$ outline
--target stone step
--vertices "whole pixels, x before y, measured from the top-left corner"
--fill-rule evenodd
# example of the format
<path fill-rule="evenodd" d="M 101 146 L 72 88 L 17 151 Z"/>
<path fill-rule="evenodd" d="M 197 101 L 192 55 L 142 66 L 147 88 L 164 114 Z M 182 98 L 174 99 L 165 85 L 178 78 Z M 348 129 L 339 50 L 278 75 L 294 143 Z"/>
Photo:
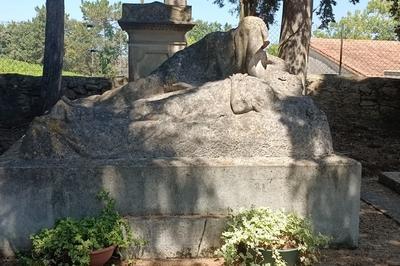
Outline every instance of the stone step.
<path fill-rule="evenodd" d="M 383 172 L 381 176 L 379 178 L 379 182 L 389 188 L 400 194 L 400 172 Z"/>
<path fill-rule="evenodd" d="M 378 179 L 369 179 L 363 178 L 362 186 L 361 191 L 361 199 L 369 204 L 373 205 L 377 209 L 400 224 L 400 195 L 394 191 L 382 184 L 378 183 Z"/>

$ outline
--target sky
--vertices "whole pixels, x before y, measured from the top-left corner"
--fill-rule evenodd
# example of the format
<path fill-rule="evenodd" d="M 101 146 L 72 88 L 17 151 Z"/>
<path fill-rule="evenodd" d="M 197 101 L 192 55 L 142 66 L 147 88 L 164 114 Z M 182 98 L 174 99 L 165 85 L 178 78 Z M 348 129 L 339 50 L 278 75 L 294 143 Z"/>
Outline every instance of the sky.
<path fill-rule="evenodd" d="M 234 26 L 237 26 L 238 19 L 236 15 L 232 15 L 230 12 L 233 6 L 229 5 L 223 8 L 219 8 L 211 2 L 214 0 L 188 0 L 188 4 L 192 6 L 193 15 L 193 19 L 200 19 L 206 21 L 212 22 L 216 21 L 222 24 L 228 23 Z M 45 0 L 0 0 L 0 22 L 16 21 L 27 20 L 31 18 L 35 15 L 34 7 L 45 4 Z M 360 0 L 360 4 L 354 5 L 350 4 L 348 0 L 339 0 L 337 6 L 333 9 L 337 20 L 346 15 L 348 11 L 353 11 L 357 9 L 363 9 L 366 7 L 368 0 Z M 82 15 L 79 8 L 81 0 L 65 0 L 65 7 L 66 11 L 72 18 L 81 19 Z M 279 26 L 275 26 L 270 29 L 270 37 L 279 36 Z M 140 3 L 140 0 L 122 0 L 123 3 Z M 320 0 L 314 0 L 314 7 L 318 6 Z M 319 23 L 317 19 L 313 19 L 315 28 Z M 280 22 L 280 11 L 276 20 Z M 154 1 L 145 0 L 146 4 Z M 112 3 L 119 0 L 108 0 Z"/>

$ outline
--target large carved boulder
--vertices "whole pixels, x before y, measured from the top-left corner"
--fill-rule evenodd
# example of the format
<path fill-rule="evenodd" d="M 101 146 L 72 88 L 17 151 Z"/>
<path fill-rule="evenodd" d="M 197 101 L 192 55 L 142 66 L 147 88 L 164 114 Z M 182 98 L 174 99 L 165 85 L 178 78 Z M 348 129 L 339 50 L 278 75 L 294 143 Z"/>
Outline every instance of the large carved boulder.
<path fill-rule="evenodd" d="M 237 74 L 221 81 L 211 82 L 198 87 L 163 94 L 130 102 L 112 102 L 112 96 L 105 95 L 72 102 L 62 100 L 55 106 L 50 114 L 36 119 L 22 141 L 21 150 L 23 158 L 52 158 L 56 159 L 84 157 L 93 159 L 106 158 L 148 158 L 171 157 L 273 157 L 292 156 L 298 158 L 306 158 L 327 155 L 332 153 L 331 139 L 327 120 L 324 114 L 316 107 L 311 99 L 306 97 L 290 97 L 277 93 L 266 81 L 243 74 Z"/>
<path fill-rule="evenodd" d="M 301 83 L 298 77 L 288 73 L 282 60 L 275 57 L 253 59 L 261 50 L 267 40 L 266 24 L 257 18 L 251 17 L 243 20 L 237 29 L 224 33 L 211 34 L 198 43 L 178 53 L 147 78 L 141 79 L 117 90 L 110 91 L 105 94 L 71 102 L 65 98 L 58 103 L 48 115 L 36 118 L 18 147 L 19 158 L 30 159 L 47 158 L 58 159 L 83 157 L 92 159 L 107 158 L 208 157 L 283 157 L 308 158 L 328 155 L 333 152 L 329 127 L 326 117 L 314 104 L 310 98 L 300 96 Z M 253 77 L 246 74 L 233 74 L 255 69 L 255 64 L 262 67 L 254 72 L 259 77 Z"/>

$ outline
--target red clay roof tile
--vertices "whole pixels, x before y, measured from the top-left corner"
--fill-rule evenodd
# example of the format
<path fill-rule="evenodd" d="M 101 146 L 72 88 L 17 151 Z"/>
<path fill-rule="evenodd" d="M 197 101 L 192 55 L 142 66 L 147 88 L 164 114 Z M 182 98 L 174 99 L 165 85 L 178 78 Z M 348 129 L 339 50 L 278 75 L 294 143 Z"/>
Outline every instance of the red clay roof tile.
<path fill-rule="evenodd" d="M 400 42 L 398 41 L 359 40 L 345 39 L 343 47 L 343 66 L 348 69 L 357 74 L 369 77 L 375 76 L 379 77 L 384 75 L 384 70 L 396 70 L 400 71 Z M 310 47 L 317 52 L 338 64 L 339 64 L 340 52 L 340 39 L 332 39 L 312 38 Z"/>

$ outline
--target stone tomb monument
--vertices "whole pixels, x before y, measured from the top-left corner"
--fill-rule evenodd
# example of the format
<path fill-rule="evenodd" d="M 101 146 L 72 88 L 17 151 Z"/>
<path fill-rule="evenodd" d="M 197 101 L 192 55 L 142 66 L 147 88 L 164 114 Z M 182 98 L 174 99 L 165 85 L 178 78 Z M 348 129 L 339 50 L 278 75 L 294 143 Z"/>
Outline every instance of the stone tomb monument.
<path fill-rule="evenodd" d="M 334 153 L 328 122 L 324 113 L 307 97 L 301 96 L 301 79 L 287 72 L 285 63 L 279 58 L 268 56 L 263 52 L 268 36 L 264 22 L 260 18 L 246 17 L 237 28 L 227 32 L 212 33 L 197 43 L 175 54 L 150 75 L 118 89 L 106 92 L 102 95 L 71 101 L 64 98 L 58 102 L 49 114 L 35 119 L 24 137 L 0 158 L 0 252 L 6 255 L 29 246 L 29 234 L 43 228 L 52 226 L 56 219 L 67 216 L 80 217 L 95 213 L 100 208 L 94 196 L 101 189 L 108 189 L 117 201 L 119 210 L 128 217 L 135 231 L 150 242 L 139 255 L 145 257 L 209 256 L 220 244 L 220 236 L 229 208 L 236 210 L 253 206 L 266 206 L 285 209 L 308 217 L 314 222 L 315 230 L 333 236 L 333 244 L 355 247 L 358 241 L 359 209 L 361 166 L 358 162 Z"/>
<path fill-rule="evenodd" d="M 164 4 L 159 2 L 155 2 L 147 4 L 123 4 L 122 11 L 122 18 L 118 21 L 121 28 L 127 32 L 129 36 L 129 80 L 133 81 L 148 75 L 160 65 L 178 51 L 184 49 L 187 45 L 185 36 L 186 32 L 192 29 L 194 25 L 192 21 L 192 11 L 191 6 L 186 6 L 186 0 L 165 0 Z"/>

